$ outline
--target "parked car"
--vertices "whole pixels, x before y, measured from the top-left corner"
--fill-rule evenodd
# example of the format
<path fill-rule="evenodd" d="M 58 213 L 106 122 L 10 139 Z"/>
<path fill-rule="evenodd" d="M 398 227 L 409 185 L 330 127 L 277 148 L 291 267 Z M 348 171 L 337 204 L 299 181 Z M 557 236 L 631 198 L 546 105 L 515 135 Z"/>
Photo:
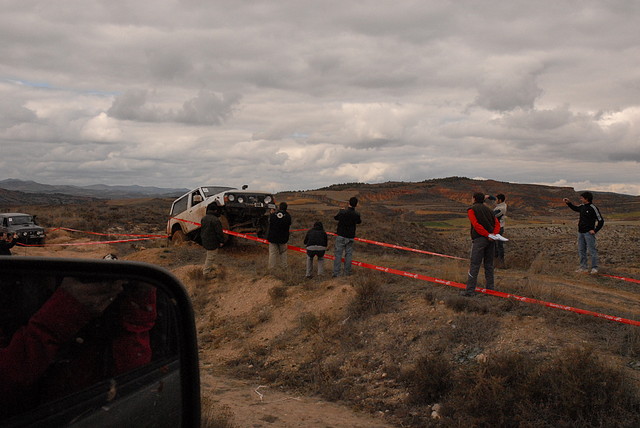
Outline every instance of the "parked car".
<path fill-rule="evenodd" d="M 45 229 L 37 225 L 35 216 L 22 213 L 0 213 L 0 233 L 4 233 L 17 234 L 19 243 L 28 244 L 43 244 L 45 240 Z"/>
<path fill-rule="evenodd" d="M 170 240 L 176 243 L 191 240 L 200 243 L 199 233 L 200 229 L 200 221 L 205 214 L 208 205 L 215 204 L 220 207 L 222 214 L 220 218 L 224 229 L 245 233 L 255 233 L 260 237 L 264 237 L 267 228 L 269 209 L 276 209 L 274 197 L 271 193 L 259 191 L 247 191 L 247 186 L 243 186 L 242 190 L 233 187 L 213 186 L 202 186 L 192 190 L 174 201 L 171 208 L 170 215 L 167 225 L 167 234 Z"/>

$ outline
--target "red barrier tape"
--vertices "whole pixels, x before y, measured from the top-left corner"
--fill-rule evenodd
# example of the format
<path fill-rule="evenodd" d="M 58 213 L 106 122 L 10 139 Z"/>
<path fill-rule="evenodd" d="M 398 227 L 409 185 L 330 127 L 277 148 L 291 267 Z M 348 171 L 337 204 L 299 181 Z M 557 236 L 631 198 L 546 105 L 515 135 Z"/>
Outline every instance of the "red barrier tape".
<path fill-rule="evenodd" d="M 357 241 L 376 245 L 395 249 L 409 251 L 418 253 L 431 255 L 448 258 L 460 260 L 468 260 L 460 257 L 453 256 L 432 252 L 406 247 L 401 246 L 393 244 L 389 244 L 377 241 L 368 240 L 356 237 L 354 240 Z M 329 235 L 338 236 L 334 233 L 328 232 Z"/>
<path fill-rule="evenodd" d="M 629 282 L 639 283 L 640 285 L 640 280 L 635 279 L 631 278 L 628 278 L 620 276 L 611 275 L 603 274 L 599 274 L 602 276 L 621 280 Z"/>
<path fill-rule="evenodd" d="M 402 250 L 448 258 L 459 260 L 468 260 L 468 259 L 417 249 L 365 239 L 356 237 L 354 240 L 366 243 L 395 249 Z M 80 232 L 97 235 L 108 236 L 134 236 L 160 238 L 165 238 L 169 235 L 147 235 L 125 234 L 104 234 L 93 232 L 87 232 L 61 227 L 53 230 L 59 230 L 59 229 L 76 232 Z M 267 241 L 248 234 L 238 234 L 235 232 L 224 230 L 224 232 L 230 234 L 248 239 L 252 239 L 264 243 L 268 243 Z M 613 275 L 599 274 L 602 276 L 629 282 L 640 283 L 640 280 Z M 200 223 L 174 217 L 171 219 L 193 224 L 201 227 Z M 111 241 L 107 242 L 103 241 L 103 243 L 131 242 L 129 241 Z M 290 232 L 306 231 L 310 229 L 295 229 Z M 337 236 L 334 232 L 326 232 L 330 235 Z M 289 246 L 293 251 L 298 247 Z M 326 255 L 325 257 L 332 259 L 333 256 Z M 58 245 L 72 245 L 70 244 L 55 244 Z M 29 245 L 32 246 L 43 246 L 41 245 Z M 18 244 L 24 246 L 30 246 L 23 244 Z M 72 244 L 75 245 L 84 245 L 82 244 Z M 92 243 L 86 244 L 91 245 Z"/>
<path fill-rule="evenodd" d="M 517 300 L 522 302 L 540 305 L 548 307 L 572 312 L 584 315 L 588 315 L 617 322 L 636 326 L 640 326 L 640 321 L 633 320 L 619 317 L 559 304 L 516 295 L 477 287 L 476 291 L 482 293 L 499 297 Z M 420 274 L 412 273 L 391 268 L 379 266 L 363 262 L 355 261 L 351 261 L 352 265 L 366 268 L 378 271 L 421 280 L 463 289 L 467 286 L 461 283 L 441 279 Z M 264 239 L 255 237 L 255 236 L 224 230 L 227 234 L 263 243 L 269 243 Z M 288 249 L 306 254 L 306 250 L 302 248 L 288 245 Z M 325 254 L 325 258 L 334 260 L 335 256 Z"/>
<path fill-rule="evenodd" d="M 177 220 L 182 222 L 189 223 L 193 224 L 197 226 L 201 226 L 201 223 L 195 222 L 189 220 L 173 217 L 172 217 L 169 219 Z"/>
<path fill-rule="evenodd" d="M 153 239 L 163 239 L 167 236 L 160 236 L 156 237 L 150 237 L 121 240 L 99 241 L 95 241 L 76 243 L 70 243 L 36 244 L 29 244 L 17 243 L 18 246 L 25 247 L 30 247 L 69 246 L 95 245 L 105 244 L 122 243 L 130 242 L 143 241 Z"/>
<path fill-rule="evenodd" d="M 147 234 L 131 234 L 109 233 L 100 233 L 96 232 L 84 231 L 68 228 L 60 227 L 55 230 L 62 230 L 89 234 L 101 236 L 125 236 L 144 237 L 167 238 L 167 235 Z"/>

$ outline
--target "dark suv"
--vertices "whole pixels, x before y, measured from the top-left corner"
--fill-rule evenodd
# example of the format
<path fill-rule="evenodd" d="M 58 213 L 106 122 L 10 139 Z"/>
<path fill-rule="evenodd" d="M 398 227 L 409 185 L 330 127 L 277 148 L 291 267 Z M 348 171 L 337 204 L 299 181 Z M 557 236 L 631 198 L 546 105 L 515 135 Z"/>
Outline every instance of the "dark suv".
<path fill-rule="evenodd" d="M 0 213 L 0 233 L 4 233 L 17 234 L 19 243 L 28 244 L 43 244 L 45 240 L 45 229 L 35 223 L 35 217 L 28 214 L 20 213 Z"/>

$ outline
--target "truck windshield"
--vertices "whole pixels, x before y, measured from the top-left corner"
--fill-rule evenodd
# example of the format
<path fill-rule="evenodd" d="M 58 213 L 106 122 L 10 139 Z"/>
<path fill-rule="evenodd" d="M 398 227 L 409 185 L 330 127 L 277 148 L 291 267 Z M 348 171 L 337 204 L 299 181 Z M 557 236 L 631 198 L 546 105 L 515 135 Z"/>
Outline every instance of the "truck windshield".
<path fill-rule="evenodd" d="M 8 221 L 9 225 L 15 225 L 28 224 L 32 223 L 32 217 L 30 216 L 15 216 L 17 217 L 12 217 L 8 218 Z"/>
<path fill-rule="evenodd" d="M 231 187 L 215 186 L 209 186 L 205 187 L 200 188 L 204 194 L 205 198 L 219 193 L 224 191 L 231 190 L 235 190 L 235 189 Z"/>

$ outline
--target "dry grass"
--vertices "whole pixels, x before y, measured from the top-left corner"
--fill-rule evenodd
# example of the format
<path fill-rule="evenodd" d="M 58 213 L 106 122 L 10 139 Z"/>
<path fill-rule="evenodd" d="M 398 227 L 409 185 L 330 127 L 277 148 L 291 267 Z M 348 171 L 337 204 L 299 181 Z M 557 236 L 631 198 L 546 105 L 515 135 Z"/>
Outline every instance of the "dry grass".
<path fill-rule="evenodd" d="M 234 415 L 229 407 L 221 405 L 206 397 L 203 396 L 201 406 L 201 428 L 241 428 L 234 421 Z"/>
<path fill-rule="evenodd" d="M 462 423 L 468 426 L 521 426 L 598 427 L 610 426 L 623 427 L 635 427 L 640 423 L 640 400 L 621 372 L 606 365 L 588 349 L 570 348 L 559 352 L 547 361 L 516 353 L 498 355 L 487 362 L 459 372 L 455 377 L 455 385 L 444 402 L 444 426 L 458 426 Z"/>

